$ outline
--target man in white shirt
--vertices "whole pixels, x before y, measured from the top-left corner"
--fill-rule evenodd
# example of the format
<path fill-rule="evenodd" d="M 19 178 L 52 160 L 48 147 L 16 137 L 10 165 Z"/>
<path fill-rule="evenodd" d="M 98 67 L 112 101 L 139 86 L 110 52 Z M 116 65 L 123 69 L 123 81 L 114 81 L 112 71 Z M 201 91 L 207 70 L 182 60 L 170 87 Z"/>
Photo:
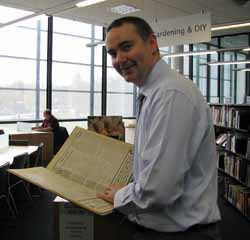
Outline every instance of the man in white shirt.
<path fill-rule="evenodd" d="M 114 204 L 114 208 L 128 216 L 129 220 L 155 233 L 163 234 L 164 239 L 210 239 L 220 239 L 216 223 L 221 219 L 217 203 L 217 160 L 213 125 L 209 107 L 198 89 L 192 82 L 173 70 L 161 59 L 156 37 L 151 28 L 143 19 L 132 17 L 125 17 L 116 20 L 107 28 L 106 43 L 107 51 L 111 57 L 113 66 L 126 81 L 136 84 L 139 88 L 137 103 L 137 123 L 135 137 L 135 149 L 133 165 L 133 181 L 124 187 L 116 184 L 111 186 L 98 196 L 103 199 Z"/>

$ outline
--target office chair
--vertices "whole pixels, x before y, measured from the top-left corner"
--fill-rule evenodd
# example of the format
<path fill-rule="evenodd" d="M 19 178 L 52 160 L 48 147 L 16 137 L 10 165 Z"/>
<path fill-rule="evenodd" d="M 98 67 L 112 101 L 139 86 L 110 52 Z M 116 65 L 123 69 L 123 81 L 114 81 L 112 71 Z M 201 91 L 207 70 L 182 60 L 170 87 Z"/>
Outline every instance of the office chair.
<path fill-rule="evenodd" d="M 43 157 L 42 152 L 43 154 L 43 150 L 44 144 L 42 143 L 40 143 L 38 147 L 37 151 L 30 156 L 29 167 L 33 167 L 44 166 Z M 39 197 L 42 191 L 41 192 L 41 188 L 33 184 L 28 184 L 30 192 L 33 198 L 34 197 Z M 36 190 L 40 191 L 38 195 Z"/>
<path fill-rule="evenodd" d="M 8 174 L 8 190 L 10 198 L 15 210 L 17 216 L 18 214 L 18 212 L 15 200 L 13 196 L 13 188 L 14 188 L 19 185 L 22 184 L 27 195 L 30 200 L 32 200 L 32 198 L 28 189 L 28 188 L 23 180 L 16 176 L 12 174 Z M 13 162 L 10 166 L 10 169 L 23 169 L 26 165 L 29 159 L 29 157 L 28 153 L 25 153 L 14 157 Z"/>
<path fill-rule="evenodd" d="M 54 154 L 56 154 L 62 146 L 69 136 L 67 129 L 64 127 L 60 126 L 54 133 Z"/>
<path fill-rule="evenodd" d="M 29 167 L 33 167 L 44 166 L 43 157 L 42 152 L 43 154 L 43 150 L 44 144 L 42 143 L 40 143 L 36 152 L 34 152 L 30 158 L 29 165 Z"/>
<path fill-rule="evenodd" d="M 8 196 L 8 174 L 7 170 L 9 169 L 10 165 L 11 164 L 7 163 L 1 166 L 0 167 L 0 200 L 5 200 L 5 202 L 7 205 L 10 211 L 14 218 L 16 215 L 10 204 L 10 202 Z"/>

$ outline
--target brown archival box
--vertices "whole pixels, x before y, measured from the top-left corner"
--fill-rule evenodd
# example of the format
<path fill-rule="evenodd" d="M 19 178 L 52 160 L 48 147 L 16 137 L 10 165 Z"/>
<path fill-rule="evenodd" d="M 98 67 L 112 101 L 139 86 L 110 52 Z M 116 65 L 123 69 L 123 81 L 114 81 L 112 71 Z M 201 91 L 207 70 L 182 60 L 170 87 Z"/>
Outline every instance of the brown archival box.
<path fill-rule="evenodd" d="M 100 215 L 105 215 L 112 212 L 113 208 L 111 204 L 100 199 L 96 198 L 96 194 L 103 191 L 108 185 L 116 183 L 127 184 L 131 178 L 131 172 L 133 145 L 92 132 L 79 127 L 76 127 L 61 149 L 54 157 L 46 168 L 40 167 L 21 169 L 10 169 L 9 172 L 29 182 L 54 193 L 83 208 Z"/>

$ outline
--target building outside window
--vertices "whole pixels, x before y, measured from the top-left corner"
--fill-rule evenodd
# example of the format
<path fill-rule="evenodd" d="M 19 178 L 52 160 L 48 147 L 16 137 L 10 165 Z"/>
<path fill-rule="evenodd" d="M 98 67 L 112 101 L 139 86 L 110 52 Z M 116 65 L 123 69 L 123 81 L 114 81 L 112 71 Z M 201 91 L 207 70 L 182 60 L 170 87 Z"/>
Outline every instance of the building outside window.
<path fill-rule="evenodd" d="M 1 121 L 26 119 L 38 119 L 41 112 L 45 107 L 46 103 L 46 91 L 46 60 L 47 42 L 47 16 L 39 19 L 30 19 L 19 23 L 12 26 L 8 26 L 0 28 L 0 67 L 1 71 L 0 92 L 0 119 Z"/>
<path fill-rule="evenodd" d="M 85 46 L 92 41 L 101 40 L 102 36 L 100 29 L 103 29 L 97 26 L 93 27 L 93 25 L 55 17 L 53 23 L 53 46 L 52 85 L 52 108 L 55 115 L 59 118 L 70 119 L 85 118 L 89 115 L 95 114 L 100 116 L 101 112 L 100 108 L 101 104 L 100 92 L 101 80 L 101 69 L 100 60 L 102 56 L 98 50 Z M 95 51 L 99 53 L 95 55 Z"/>

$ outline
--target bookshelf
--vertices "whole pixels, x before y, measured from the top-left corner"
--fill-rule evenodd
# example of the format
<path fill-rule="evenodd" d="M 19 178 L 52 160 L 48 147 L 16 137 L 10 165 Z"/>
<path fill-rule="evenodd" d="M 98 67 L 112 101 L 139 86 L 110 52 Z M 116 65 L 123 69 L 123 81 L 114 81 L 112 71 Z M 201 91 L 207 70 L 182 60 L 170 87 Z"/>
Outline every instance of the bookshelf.
<path fill-rule="evenodd" d="M 217 150 L 219 162 L 218 163 L 218 170 L 222 180 L 221 187 L 222 185 L 222 195 L 225 200 L 242 214 L 246 218 L 250 221 L 250 105 L 236 104 L 210 104 L 211 111 L 213 116 L 216 138 Z"/>

